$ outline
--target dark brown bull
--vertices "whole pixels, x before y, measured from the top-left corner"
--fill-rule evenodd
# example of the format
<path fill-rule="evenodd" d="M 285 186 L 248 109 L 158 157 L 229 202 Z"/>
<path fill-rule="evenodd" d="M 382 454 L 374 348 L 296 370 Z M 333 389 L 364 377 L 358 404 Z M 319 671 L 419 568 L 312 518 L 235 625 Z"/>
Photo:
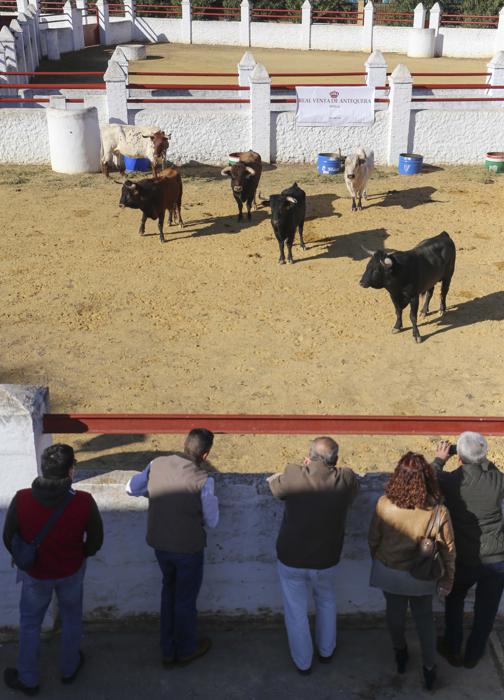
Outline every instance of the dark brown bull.
<path fill-rule="evenodd" d="M 167 210 L 169 214 L 169 226 L 173 219 L 178 217 L 180 228 L 184 226 L 181 214 L 182 188 L 182 182 L 180 174 L 176 169 L 166 168 L 159 173 L 159 178 L 155 180 L 149 178 L 134 182 L 128 180 L 123 184 L 119 206 L 142 210 L 142 218 L 139 230 L 140 235 L 145 234 L 145 225 L 147 218 L 158 219 L 159 232 L 161 242 L 165 242 L 163 231 L 164 218 Z"/>
<path fill-rule="evenodd" d="M 231 166 L 225 168 L 221 171 L 221 175 L 230 177 L 233 195 L 237 203 L 239 211 L 238 217 L 238 221 L 241 221 L 243 217 L 243 204 L 246 203 L 248 220 L 251 220 L 251 207 L 253 201 L 256 208 L 255 197 L 262 171 L 262 165 L 261 156 L 255 152 L 250 150 L 248 151 L 239 153 L 239 162 Z"/>

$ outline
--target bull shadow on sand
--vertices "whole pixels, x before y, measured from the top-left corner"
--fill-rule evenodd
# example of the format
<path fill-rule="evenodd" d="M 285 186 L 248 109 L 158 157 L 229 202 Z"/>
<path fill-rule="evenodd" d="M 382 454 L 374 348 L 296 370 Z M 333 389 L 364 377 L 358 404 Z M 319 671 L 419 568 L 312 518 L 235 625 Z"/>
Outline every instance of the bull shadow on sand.
<path fill-rule="evenodd" d="M 347 257 L 357 261 L 363 261 L 368 259 L 369 255 L 364 249 L 376 250 L 384 248 L 384 242 L 389 235 L 386 229 L 382 228 L 366 230 L 324 238 L 313 244 L 307 243 L 308 252 L 320 250 L 320 252 L 298 259 L 298 262 L 304 262 L 318 259 Z"/>
<path fill-rule="evenodd" d="M 96 455 L 87 459 L 82 459 L 81 454 L 83 448 L 75 449 L 77 464 L 76 482 L 91 478 L 95 478 L 104 475 L 110 474 L 116 471 L 134 471 L 141 472 L 155 457 L 174 455 L 182 456 L 182 452 L 171 450 L 146 450 L 118 452 L 111 454 Z M 210 475 L 219 472 L 212 462 L 208 461 L 201 465 Z"/>
<path fill-rule="evenodd" d="M 431 186 L 424 186 L 422 187 L 416 187 L 403 190 L 390 190 L 385 193 L 381 193 L 373 194 L 368 196 L 367 202 L 371 202 L 371 204 L 364 204 L 364 208 L 399 206 L 404 209 L 411 209 L 421 205 L 438 203 L 438 201 L 432 199 L 432 195 L 438 190 Z"/>
<path fill-rule="evenodd" d="M 340 197 L 333 193 L 328 194 L 308 195 L 306 201 L 306 209 L 307 215 L 305 221 L 318 220 L 322 218 L 332 217 L 339 218 L 343 215 L 334 211 L 333 203 Z"/>
<path fill-rule="evenodd" d="M 448 307 L 444 315 L 440 317 L 438 311 L 431 311 L 425 321 L 418 326 L 424 341 L 436 335 L 458 328 L 469 326 L 486 321 L 504 321 L 504 291 L 499 291 Z"/>

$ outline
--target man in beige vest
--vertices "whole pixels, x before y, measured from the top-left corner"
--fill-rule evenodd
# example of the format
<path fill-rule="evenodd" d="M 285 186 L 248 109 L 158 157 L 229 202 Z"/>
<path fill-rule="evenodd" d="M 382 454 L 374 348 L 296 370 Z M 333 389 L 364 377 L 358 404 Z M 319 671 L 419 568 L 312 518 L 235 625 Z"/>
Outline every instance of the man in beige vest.
<path fill-rule="evenodd" d="M 198 640 L 196 634 L 197 617 L 196 602 L 202 582 L 204 554 L 206 539 L 205 526 L 213 528 L 218 524 L 219 516 L 218 500 L 214 493 L 214 481 L 201 465 L 207 458 L 213 444 L 213 433 L 203 428 L 190 430 L 185 440 L 183 455 L 173 455 L 158 457 L 151 461 L 144 471 L 130 479 L 126 488 L 128 494 L 132 496 L 145 496 L 149 498 L 147 537 L 147 542 L 154 550 L 163 575 L 160 623 L 160 641 L 164 666 L 185 665 L 205 654 L 211 648 L 211 640 L 206 638 Z"/>

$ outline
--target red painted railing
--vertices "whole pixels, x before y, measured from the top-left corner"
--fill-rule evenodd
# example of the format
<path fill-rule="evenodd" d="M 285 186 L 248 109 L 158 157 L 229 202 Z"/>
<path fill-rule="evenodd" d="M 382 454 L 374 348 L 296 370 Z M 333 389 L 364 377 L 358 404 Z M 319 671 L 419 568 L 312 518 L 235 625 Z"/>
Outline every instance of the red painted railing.
<path fill-rule="evenodd" d="M 188 89 L 197 90 L 211 90 L 234 91 L 248 91 L 250 90 L 249 86 L 228 85 L 216 84 L 170 84 L 154 83 L 138 84 L 135 83 L 126 85 L 128 89 L 141 89 L 174 90 Z"/>
<path fill-rule="evenodd" d="M 118 434 L 182 433 L 194 428 L 203 426 L 217 433 L 238 434 L 313 434 L 418 435 L 453 435 L 469 430 L 482 431 L 490 435 L 504 435 L 504 417 L 387 416 L 284 415 L 172 414 L 77 414 L 45 414 L 43 421 L 43 432 L 48 433 L 71 434 L 83 433 Z"/>
<path fill-rule="evenodd" d="M 363 12 L 353 11 L 343 11 L 321 10 L 314 10 L 312 14 L 312 23 L 326 23 L 349 24 L 359 24 L 363 22 L 364 16 Z"/>
<path fill-rule="evenodd" d="M 375 12 L 374 19 L 374 25 L 383 25 L 392 26 L 397 24 L 400 25 L 406 25 L 413 26 L 414 12 L 401 12 L 383 11 L 379 10 Z"/>
<path fill-rule="evenodd" d="M 181 18 L 181 5 L 160 5 L 140 4 L 136 4 L 135 9 L 137 15 L 140 16 L 165 17 L 176 18 Z"/>
<path fill-rule="evenodd" d="M 220 19 L 221 17 L 228 18 L 239 20 L 241 16 L 241 12 L 240 8 L 226 7 L 204 7 L 194 6 L 192 9 L 192 17 L 204 17 Z"/>
<path fill-rule="evenodd" d="M 286 22 L 297 22 L 301 21 L 302 14 L 301 10 L 289 9 L 265 8 L 252 8 L 250 17 L 252 21 L 280 20 Z"/>
<path fill-rule="evenodd" d="M 109 11 L 109 15 L 114 16 L 124 16 L 125 14 L 125 8 L 123 3 L 109 3 L 108 5 Z"/>
<path fill-rule="evenodd" d="M 494 28 L 498 27 L 499 15 L 466 15 L 442 13 L 440 22 L 441 26 L 450 26 L 459 27 L 464 26 L 469 27 L 490 28 Z"/>

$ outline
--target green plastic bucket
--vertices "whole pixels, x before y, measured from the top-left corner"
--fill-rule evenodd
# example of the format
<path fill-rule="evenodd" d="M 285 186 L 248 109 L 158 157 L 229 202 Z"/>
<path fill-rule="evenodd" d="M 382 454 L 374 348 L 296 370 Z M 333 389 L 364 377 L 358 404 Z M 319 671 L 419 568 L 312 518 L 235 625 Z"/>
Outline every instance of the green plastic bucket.
<path fill-rule="evenodd" d="M 485 157 L 485 167 L 490 171 L 494 173 L 500 173 L 504 172 L 504 152 L 488 152 Z"/>

